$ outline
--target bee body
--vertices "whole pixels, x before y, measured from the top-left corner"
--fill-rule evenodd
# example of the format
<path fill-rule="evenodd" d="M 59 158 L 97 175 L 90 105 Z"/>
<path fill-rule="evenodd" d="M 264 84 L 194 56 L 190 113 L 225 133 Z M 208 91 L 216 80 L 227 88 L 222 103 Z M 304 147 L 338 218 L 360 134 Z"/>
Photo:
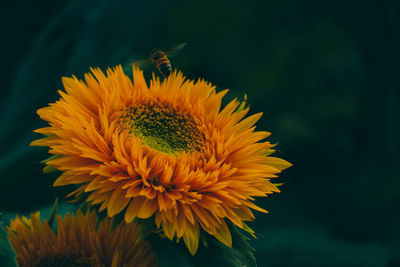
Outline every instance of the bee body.
<path fill-rule="evenodd" d="M 182 48 L 187 44 L 183 43 L 178 45 L 172 49 L 166 52 L 163 51 L 158 49 L 155 49 L 151 52 L 150 59 L 142 60 L 131 63 L 131 65 L 135 65 L 139 66 L 148 65 L 148 63 L 153 63 L 157 68 L 162 75 L 166 76 L 166 77 L 170 75 L 172 68 L 171 63 L 168 57 L 171 57 L 175 55 L 180 52 Z"/>
<path fill-rule="evenodd" d="M 169 76 L 169 75 L 171 72 L 172 68 L 170 60 L 168 58 L 166 53 L 160 50 L 153 50 L 151 57 L 152 61 L 159 71 L 165 76 Z"/>

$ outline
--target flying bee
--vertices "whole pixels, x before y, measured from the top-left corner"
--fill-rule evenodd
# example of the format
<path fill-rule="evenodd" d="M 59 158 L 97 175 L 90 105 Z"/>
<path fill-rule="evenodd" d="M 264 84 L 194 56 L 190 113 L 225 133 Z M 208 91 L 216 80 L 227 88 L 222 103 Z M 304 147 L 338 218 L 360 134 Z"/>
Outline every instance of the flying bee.
<path fill-rule="evenodd" d="M 179 53 L 186 44 L 187 43 L 183 43 L 178 45 L 172 49 L 166 52 L 163 51 L 158 49 L 153 49 L 153 51 L 152 51 L 149 59 L 137 61 L 130 64 L 144 67 L 146 65 L 150 63 L 152 63 L 156 66 L 160 73 L 167 77 L 170 75 L 172 68 L 171 63 L 168 57 L 172 57 Z"/>

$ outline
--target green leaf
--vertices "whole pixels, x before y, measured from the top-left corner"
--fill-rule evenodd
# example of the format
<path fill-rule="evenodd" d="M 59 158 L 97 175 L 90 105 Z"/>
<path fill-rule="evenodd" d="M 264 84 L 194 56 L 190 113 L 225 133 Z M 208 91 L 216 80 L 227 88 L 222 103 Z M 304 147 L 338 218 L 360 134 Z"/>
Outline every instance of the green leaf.
<path fill-rule="evenodd" d="M 121 211 L 121 213 L 119 213 L 114 216 L 113 215 L 112 222 L 111 231 L 113 231 L 124 219 L 124 215 Z"/>
<path fill-rule="evenodd" d="M 210 267 L 215 266 L 222 267 L 256 267 L 257 265 L 253 253 L 254 249 L 248 244 L 248 238 L 239 231 L 236 226 L 229 224 L 232 237 L 232 248 L 229 247 L 221 243 L 212 236 L 205 234 L 202 236 L 208 247 L 206 247 L 201 243 L 197 252 L 194 256 L 191 256 L 183 242 L 178 243 L 171 241 L 166 238 L 162 238 L 156 235 L 152 235 L 147 239 L 157 254 L 159 267 L 170 267 L 174 266 L 191 267 L 201 267 L 205 266 Z"/>
<path fill-rule="evenodd" d="M 141 231 L 140 240 L 147 238 L 145 237 L 147 236 L 154 233 L 157 229 L 157 228 L 154 221 L 154 215 L 149 219 L 142 219 L 136 218 L 134 221 L 134 223 L 138 223 L 141 227 Z"/>
<path fill-rule="evenodd" d="M 59 170 L 54 167 L 55 166 L 50 165 L 46 165 L 42 170 L 44 174 L 46 174 L 58 171 Z"/>
<path fill-rule="evenodd" d="M 57 155 L 52 155 L 52 156 L 46 159 L 41 161 L 41 163 L 45 163 L 52 160 L 57 158 L 61 156 Z"/>
<path fill-rule="evenodd" d="M 0 220 L 0 266 L 5 267 L 18 267 L 16 259 L 16 254 L 11 245 L 8 239 L 8 232 L 4 229 L 3 224 Z"/>
<path fill-rule="evenodd" d="M 196 267 L 193 262 L 193 258 L 184 246 L 182 245 L 184 242 L 177 243 L 170 240 L 166 238 L 162 238 L 155 234 L 150 236 L 147 240 L 151 245 L 155 251 L 157 255 L 158 266 L 161 267 Z"/>
<path fill-rule="evenodd" d="M 50 227 L 51 228 L 53 227 L 55 218 L 57 213 L 58 202 L 58 198 L 56 198 L 51 212 L 49 216 L 47 222 L 48 220 L 48 224 Z"/>
<path fill-rule="evenodd" d="M 86 209 L 88 205 L 88 203 L 84 201 L 88 198 L 88 196 L 91 194 L 86 192 L 81 191 L 78 195 L 74 198 L 70 200 L 66 201 L 66 203 L 77 203 L 82 202 L 82 204 L 79 209 Z"/>
<path fill-rule="evenodd" d="M 247 95 L 245 92 L 244 95 L 243 100 L 238 107 L 235 112 L 238 113 L 246 109 L 246 108 L 250 108 L 249 107 L 247 104 Z"/>
<path fill-rule="evenodd" d="M 221 243 L 211 236 L 208 236 L 208 248 L 200 247 L 193 260 L 194 260 L 195 266 L 213 266 L 236 267 L 253 267 L 257 266 L 253 253 L 254 249 L 250 246 L 248 242 L 248 238 L 239 231 L 237 227 L 230 223 L 228 223 L 231 232 L 232 238 L 232 248 L 229 247 Z"/>
<path fill-rule="evenodd" d="M 244 222 L 242 222 L 243 228 L 246 232 L 250 234 L 253 238 L 257 238 L 255 234 L 254 230 L 253 230 Z M 275 185 L 277 185 L 276 183 Z"/>
<path fill-rule="evenodd" d="M 207 248 L 208 247 L 207 240 L 207 236 L 206 232 L 202 231 L 200 231 L 200 242 L 201 242 L 203 246 Z"/>

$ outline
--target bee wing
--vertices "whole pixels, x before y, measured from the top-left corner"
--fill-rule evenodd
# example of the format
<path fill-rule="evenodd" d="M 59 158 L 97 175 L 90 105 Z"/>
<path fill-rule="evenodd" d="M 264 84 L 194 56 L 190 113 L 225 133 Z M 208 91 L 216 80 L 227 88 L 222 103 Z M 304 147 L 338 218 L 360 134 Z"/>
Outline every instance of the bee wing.
<path fill-rule="evenodd" d="M 178 54 L 186 45 L 186 43 L 181 43 L 170 50 L 166 52 L 166 53 L 168 57 L 172 57 Z"/>
<path fill-rule="evenodd" d="M 143 68 L 147 67 L 148 66 L 152 63 L 151 59 L 145 59 L 143 60 L 135 61 L 130 63 L 130 65 L 134 65 L 139 66 Z"/>

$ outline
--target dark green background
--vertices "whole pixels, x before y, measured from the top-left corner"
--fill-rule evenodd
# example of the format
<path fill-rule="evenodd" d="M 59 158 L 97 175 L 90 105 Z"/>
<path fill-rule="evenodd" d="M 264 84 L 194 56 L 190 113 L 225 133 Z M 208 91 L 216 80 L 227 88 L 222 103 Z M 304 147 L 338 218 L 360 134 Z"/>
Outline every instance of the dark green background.
<path fill-rule="evenodd" d="M 0 1 L 1 40 L 0 45 L 1 70 L 0 111 L 0 211 L 27 212 L 52 203 L 56 195 L 63 196 L 68 189 L 52 189 L 53 175 L 42 175 L 40 161 L 47 156 L 46 149 L 28 147 L 31 141 L 38 137 L 31 130 L 45 125 L 35 113 L 36 109 L 57 100 L 57 89 L 61 88 L 61 76 L 76 74 L 79 78 L 91 66 L 104 67 L 126 62 L 131 57 L 138 59 L 146 58 L 153 47 L 168 49 L 181 42 L 188 44 L 180 54 L 172 59 L 173 66 L 181 70 L 190 78 L 202 77 L 216 85 L 219 90 L 230 88 L 227 100 L 247 93 L 252 113 L 265 112 L 257 128 L 272 132 L 271 141 L 279 143 L 277 154 L 293 163 L 293 167 L 283 173 L 281 180 L 285 183 L 280 194 L 259 201 L 271 214 L 256 214 L 257 219 L 252 225 L 260 237 L 252 241 L 259 266 L 400 266 L 400 245 L 399 104 L 399 49 L 400 45 L 399 0 L 343 1 L 294 0 L 274 1 L 152 1 L 31 1 L 18 1 Z M 154 68 L 144 70 L 149 74 Z"/>

